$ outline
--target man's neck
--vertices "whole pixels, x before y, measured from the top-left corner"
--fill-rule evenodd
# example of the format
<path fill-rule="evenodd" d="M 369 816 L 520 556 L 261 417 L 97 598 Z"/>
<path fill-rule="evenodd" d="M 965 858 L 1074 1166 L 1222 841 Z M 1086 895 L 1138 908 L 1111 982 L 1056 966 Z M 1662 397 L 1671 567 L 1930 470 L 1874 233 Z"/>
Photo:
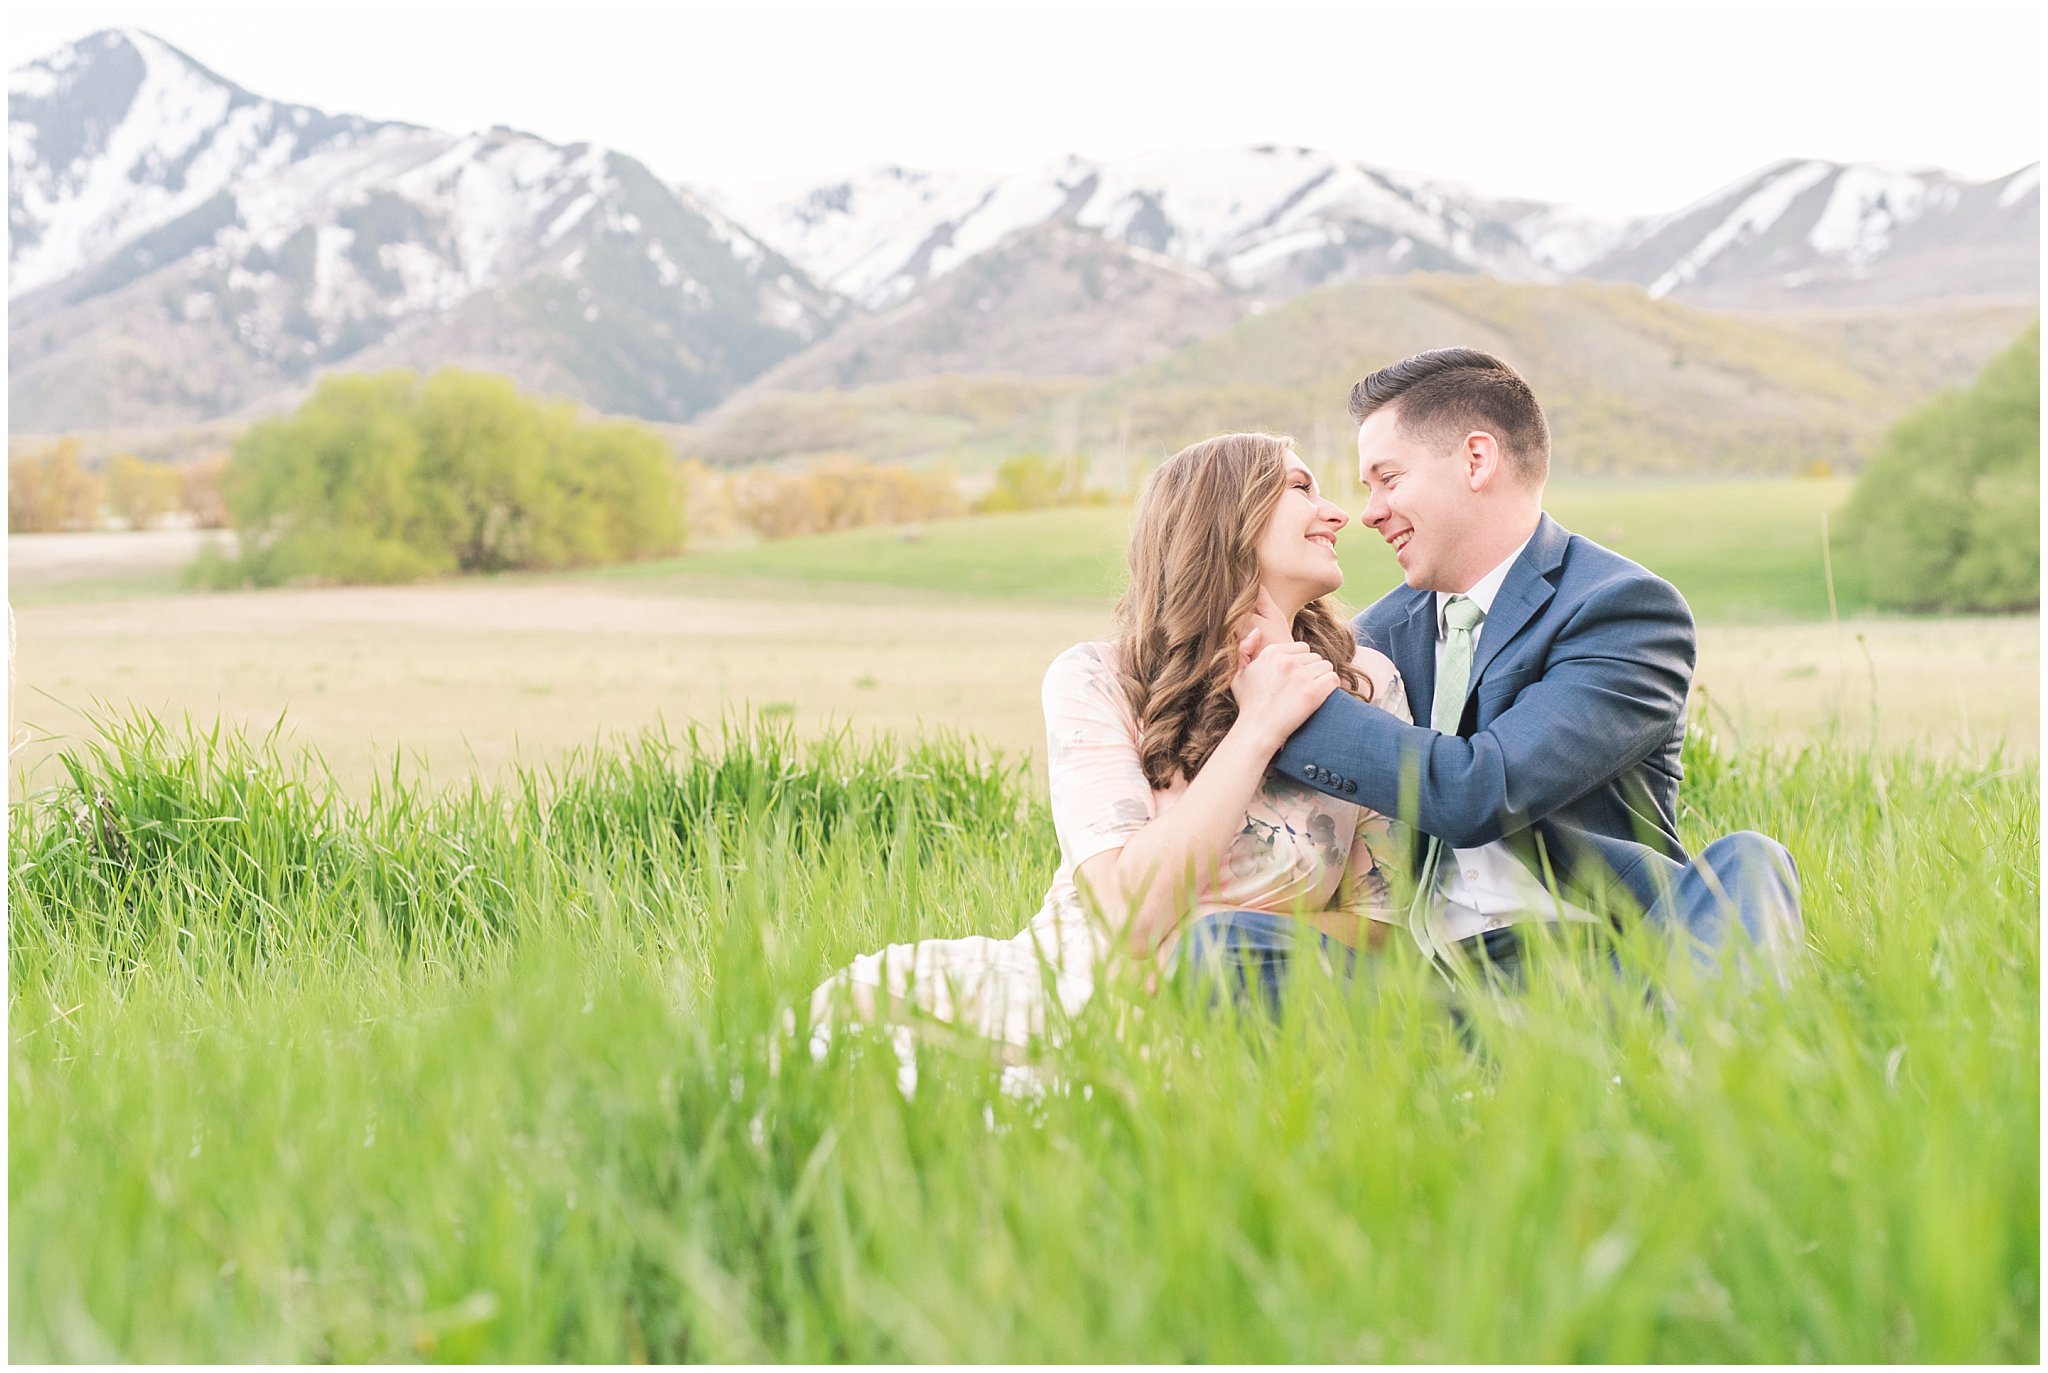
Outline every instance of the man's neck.
<path fill-rule="evenodd" d="M 1516 518 L 1514 522 L 1500 529 L 1498 537 L 1488 539 L 1483 553 L 1477 553 L 1464 570 L 1458 586 L 1440 586 L 1435 589 L 1447 595 L 1466 595 L 1505 561 L 1512 557 L 1528 544 L 1541 520 L 1542 512 L 1539 506 Z"/>

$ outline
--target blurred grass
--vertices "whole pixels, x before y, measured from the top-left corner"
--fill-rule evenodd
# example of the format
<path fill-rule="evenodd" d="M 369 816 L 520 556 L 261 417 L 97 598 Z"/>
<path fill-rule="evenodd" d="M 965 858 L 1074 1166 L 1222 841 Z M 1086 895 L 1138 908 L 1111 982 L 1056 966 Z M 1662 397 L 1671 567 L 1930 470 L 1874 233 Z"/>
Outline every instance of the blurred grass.
<path fill-rule="evenodd" d="M 1039 1095 L 1002 1093 L 997 1062 L 927 1046 L 910 1100 L 886 1045 L 848 1037 L 821 1066 L 778 1036 L 778 1011 L 851 954 L 915 935 L 1012 934 L 1035 908 L 1057 858 L 1048 815 L 1015 768 L 969 744 L 798 744 L 772 726 L 640 743 L 463 790 L 393 779 L 350 801 L 314 759 L 271 740 L 173 734 L 137 717 L 10 818 L 9 1353 L 19 1360 L 2035 1360 L 2039 1355 L 2039 791 L 2034 768 L 1964 767 L 1831 745 L 1766 756 L 1688 745 L 1687 840 L 1749 826 L 1784 837 L 1803 867 L 1811 955 L 1787 995 L 1694 987 L 1674 1022 L 1574 959 L 1548 960 L 1525 998 L 1476 1004 L 1476 1050 L 1452 1035 L 1427 971 L 1387 956 L 1349 999 L 1311 975 L 1277 1030 L 1194 1013 L 1177 1000 L 1096 1004 L 1040 1062 Z"/>

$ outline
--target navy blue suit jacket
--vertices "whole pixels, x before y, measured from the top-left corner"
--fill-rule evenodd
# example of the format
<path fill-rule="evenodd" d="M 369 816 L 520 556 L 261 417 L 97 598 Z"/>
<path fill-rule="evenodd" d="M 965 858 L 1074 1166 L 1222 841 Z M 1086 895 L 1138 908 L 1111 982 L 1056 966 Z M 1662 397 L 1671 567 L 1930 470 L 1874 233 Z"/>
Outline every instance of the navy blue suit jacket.
<path fill-rule="evenodd" d="M 1342 692 L 1333 695 L 1287 742 L 1272 765 L 1291 778 L 1405 821 L 1414 828 L 1418 858 L 1426 834 L 1457 848 L 1503 840 L 1530 869 L 1591 910 L 1613 904 L 1617 882 L 1641 909 L 1649 906 L 1687 860 L 1675 824 L 1686 701 L 1697 652 L 1692 616 L 1677 589 L 1640 566 L 1564 529 L 1546 515 L 1506 578 L 1480 633 L 1464 714 L 1454 734 L 1403 722 Z M 1401 586 L 1356 618 L 1357 640 L 1388 654 L 1401 674 L 1413 718 L 1428 722 L 1435 688 L 1436 627 L 1434 594 Z"/>

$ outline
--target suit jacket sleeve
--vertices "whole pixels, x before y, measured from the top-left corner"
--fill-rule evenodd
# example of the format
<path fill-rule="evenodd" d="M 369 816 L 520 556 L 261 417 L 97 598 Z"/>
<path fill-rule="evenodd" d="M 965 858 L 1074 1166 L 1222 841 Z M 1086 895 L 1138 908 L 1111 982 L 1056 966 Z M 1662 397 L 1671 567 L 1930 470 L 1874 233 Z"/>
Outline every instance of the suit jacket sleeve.
<path fill-rule="evenodd" d="M 1334 694 L 1285 744 L 1272 765 L 1291 779 L 1334 793 L 1345 778 L 1356 782 L 1358 792 L 1344 797 L 1404 820 L 1458 848 L 1488 844 L 1545 817 L 1642 761 L 1666 741 L 1683 713 L 1696 650 L 1691 614 L 1675 588 L 1655 577 L 1614 578 L 1578 601 L 1548 647 L 1540 678 L 1521 688 L 1512 704 L 1468 739 L 1405 723 L 1342 693 Z M 1499 659 L 1475 687 L 1479 693 L 1504 670 Z"/>

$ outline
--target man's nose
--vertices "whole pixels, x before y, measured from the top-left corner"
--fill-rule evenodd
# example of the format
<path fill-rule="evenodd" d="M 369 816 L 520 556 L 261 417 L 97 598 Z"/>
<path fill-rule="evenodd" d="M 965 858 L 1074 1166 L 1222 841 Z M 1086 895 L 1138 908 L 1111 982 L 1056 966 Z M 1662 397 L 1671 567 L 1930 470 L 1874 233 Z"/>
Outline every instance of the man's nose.
<path fill-rule="evenodd" d="M 1359 517 L 1362 524 L 1368 527 L 1376 527 L 1386 519 L 1389 510 L 1376 493 L 1368 497 L 1368 502 Z"/>

